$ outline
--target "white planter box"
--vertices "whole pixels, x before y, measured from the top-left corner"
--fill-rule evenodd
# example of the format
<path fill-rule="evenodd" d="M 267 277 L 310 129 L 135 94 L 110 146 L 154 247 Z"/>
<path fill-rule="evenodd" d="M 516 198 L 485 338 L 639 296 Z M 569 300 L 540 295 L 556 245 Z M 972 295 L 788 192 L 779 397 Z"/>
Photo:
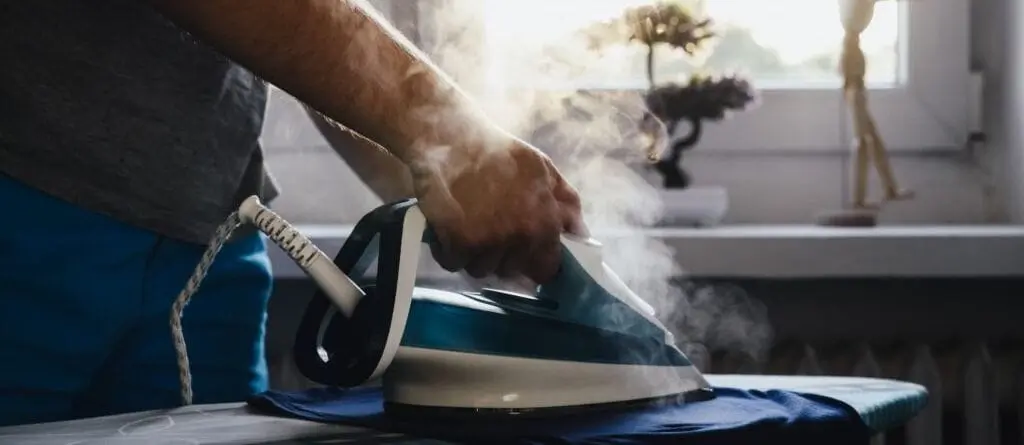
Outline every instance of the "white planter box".
<path fill-rule="evenodd" d="M 665 226 L 688 227 L 706 227 L 719 225 L 727 213 L 729 204 L 728 193 L 724 187 L 710 186 L 695 186 L 684 189 L 663 189 L 659 191 L 664 207 L 664 213 L 660 225 Z"/>

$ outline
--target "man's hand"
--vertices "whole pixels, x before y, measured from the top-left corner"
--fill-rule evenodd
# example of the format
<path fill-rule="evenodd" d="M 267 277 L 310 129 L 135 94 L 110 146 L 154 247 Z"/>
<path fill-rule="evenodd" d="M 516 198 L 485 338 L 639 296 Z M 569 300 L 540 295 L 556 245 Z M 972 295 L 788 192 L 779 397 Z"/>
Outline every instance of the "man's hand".
<path fill-rule="evenodd" d="M 435 257 L 449 270 L 465 269 L 474 275 L 524 275 L 541 284 L 556 272 L 560 254 L 559 237 L 564 231 L 585 232 L 580 216 L 579 198 L 543 153 L 497 129 L 472 100 L 418 50 L 367 6 L 364 0 L 152 0 L 154 7 L 193 35 L 333 120 L 387 149 L 411 170 L 415 191 L 427 219 L 437 233 L 441 246 L 435 247 Z"/>
<path fill-rule="evenodd" d="M 477 237 L 471 227 L 497 227 L 491 222 L 481 220 L 489 215 L 536 214 L 540 216 L 512 221 L 512 225 L 524 225 L 519 230 L 536 230 L 547 245 L 538 242 L 537 253 L 522 245 L 500 246 L 512 244 L 516 237 L 507 235 L 517 229 L 496 230 L 481 236 L 494 238 L 487 242 L 491 247 L 489 253 L 473 257 L 454 255 L 448 252 L 472 251 L 466 240 L 446 235 L 444 244 L 432 246 L 436 259 L 450 271 L 464 269 L 475 278 L 482 278 L 486 275 L 499 275 L 503 285 L 516 284 L 519 291 L 526 291 L 536 283 L 531 280 L 550 276 L 548 264 L 557 264 L 558 257 L 545 257 L 545 252 L 560 251 L 550 246 L 552 237 L 564 230 L 576 234 L 587 234 L 579 215 L 579 198 L 554 169 L 545 155 L 512 138 L 504 148 L 508 153 L 499 152 L 478 165 L 478 169 L 460 175 L 457 167 L 467 167 L 468 160 L 444 159 L 433 165 L 421 164 L 415 188 L 407 167 L 379 146 L 315 112 L 309 112 L 311 118 L 334 149 L 379 198 L 386 202 L 419 195 L 423 211 L 428 212 L 435 231 L 440 233 L 467 234 Z M 553 203 L 552 210 L 541 208 L 525 209 L 520 206 L 500 205 L 525 199 L 540 203 L 546 201 Z M 526 184 L 537 181 L 542 186 L 517 188 L 509 185 Z M 517 175 L 513 173 L 530 171 L 530 167 L 540 175 Z M 533 239 L 536 234 L 518 234 L 519 239 Z M 520 158 L 524 168 L 517 167 L 516 156 Z M 506 216 L 499 222 L 506 224 L 510 221 Z M 458 218 L 449 218 L 450 215 L 463 215 Z M 542 184 L 554 184 L 553 189 Z M 511 196 L 496 196 L 499 192 Z M 548 232 L 541 231 L 548 226 Z"/>
<path fill-rule="evenodd" d="M 582 221 L 580 200 L 576 192 L 563 178 L 547 156 L 519 139 L 508 137 L 507 145 L 482 149 L 453 150 L 436 158 L 410 163 L 414 186 L 421 208 L 436 234 L 439 244 L 431 246 L 434 256 L 440 265 L 450 271 L 465 270 L 473 277 L 480 278 L 493 274 L 505 278 L 527 278 L 536 283 L 545 283 L 557 272 L 561 257 L 560 235 L 565 232 L 587 236 L 587 229 Z"/>
<path fill-rule="evenodd" d="M 560 251 L 550 241 L 563 231 L 584 235 L 587 231 L 580 220 L 579 199 L 554 168 L 547 157 L 521 142 L 512 138 L 488 159 L 478 159 L 475 168 L 468 159 L 436 159 L 433 165 L 420 162 L 415 187 L 406 165 L 377 145 L 311 110 L 309 115 L 331 145 L 378 197 L 387 202 L 417 195 L 436 232 L 455 235 L 441 235 L 445 243 L 433 246 L 435 257 L 450 271 L 464 269 L 475 278 L 482 278 L 486 275 L 498 275 L 507 284 L 511 278 L 524 291 L 530 287 L 531 279 L 542 279 L 550 274 L 550 264 L 557 264 L 558 258 L 547 254 Z M 457 235 L 485 239 L 478 248 L 487 253 L 474 255 L 456 255 L 451 253 L 473 251 L 472 242 Z M 534 252 L 527 246 L 514 244 L 515 239 L 533 239 L 539 235 L 540 239 Z M 532 208 L 506 204 L 525 200 L 536 203 Z M 510 213 L 515 216 L 535 214 L 539 216 L 509 220 Z M 500 215 L 499 225 L 484 219 Z M 478 234 L 480 227 L 490 227 L 486 234 Z M 540 185 L 521 187 L 515 185 L 532 183 Z M 545 201 L 554 205 L 542 207 Z M 532 171 L 536 174 L 515 174 Z M 516 230 L 524 232 L 514 236 Z"/>

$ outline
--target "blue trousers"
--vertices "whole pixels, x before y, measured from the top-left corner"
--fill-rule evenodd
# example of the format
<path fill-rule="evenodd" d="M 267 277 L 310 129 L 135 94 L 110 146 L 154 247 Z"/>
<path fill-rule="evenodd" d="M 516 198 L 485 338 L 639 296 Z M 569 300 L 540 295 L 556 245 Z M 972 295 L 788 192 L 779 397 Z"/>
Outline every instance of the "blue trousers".
<path fill-rule="evenodd" d="M 205 247 L 169 239 L 60 201 L 0 174 L 0 201 L 4 213 L 0 220 L 0 425 L 35 423 L 179 406 L 178 372 L 169 329 L 170 307 L 198 262 Z M 191 362 L 195 403 L 240 401 L 267 388 L 264 342 L 267 304 L 273 284 L 264 236 L 255 233 L 230 242 L 218 255 L 199 291 L 184 310 L 183 325 Z"/>

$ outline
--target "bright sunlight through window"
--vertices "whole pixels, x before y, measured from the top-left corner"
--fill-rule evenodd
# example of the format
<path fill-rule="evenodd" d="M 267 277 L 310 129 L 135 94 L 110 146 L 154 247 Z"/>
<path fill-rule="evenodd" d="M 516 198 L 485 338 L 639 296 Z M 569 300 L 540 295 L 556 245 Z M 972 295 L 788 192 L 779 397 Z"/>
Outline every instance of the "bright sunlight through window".
<path fill-rule="evenodd" d="M 713 20 L 717 36 L 700 57 L 690 58 L 681 51 L 662 47 L 655 50 L 654 77 L 657 83 L 681 79 L 695 72 L 746 74 L 760 89 L 781 88 L 834 87 L 841 81 L 837 66 L 843 33 L 836 0 L 691 0 L 697 9 Z M 647 86 L 645 70 L 646 49 L 640 45 L 625 43 L 619 47 L 607 48 L 598 55 L 572 40 L 578 31 L 596 22 L 621 16 L 625 8 L 650 2 L 639 0 L 485 0 L 485 29 L 488 51 L 493 61 L 489 77 L 496 81 L 518 84 L 570 83 L 577 88 L 643 88 Z M 900 29 L 899 2 L 878 2 L 872 24 L 862 35 L 862 46 L 868 59 L 867 81 L 875 85 L 894 85 L 900 79 L 899 34 Z M 539 55 L 548 62 L 538 64 Z"/>

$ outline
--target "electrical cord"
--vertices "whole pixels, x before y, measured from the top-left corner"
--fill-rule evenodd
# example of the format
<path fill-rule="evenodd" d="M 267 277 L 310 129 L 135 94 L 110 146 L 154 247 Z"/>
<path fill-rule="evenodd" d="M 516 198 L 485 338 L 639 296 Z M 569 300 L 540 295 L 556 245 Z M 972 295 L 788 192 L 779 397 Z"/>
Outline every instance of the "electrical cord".
<path fill-rule="evenodd" d="M 186 341 L 184 337 L 182 321 L 184 309 L 198 290 L 218 254 L 236 230 L 244 224 L 251 224 L 257 228 L 285 252 L 301 267 L 309 273 L 316 260 L 327 258 L 314 244 L 287 221 L 260 203 L 258 198 L 254 196 L 249 198 L 217 228 L 207 248 L 186 284 L 173 303 L 170 318 L 170 328 L 178 365 L 181 403 L 190 406 L 193 402 L 193 389 Z"/>

